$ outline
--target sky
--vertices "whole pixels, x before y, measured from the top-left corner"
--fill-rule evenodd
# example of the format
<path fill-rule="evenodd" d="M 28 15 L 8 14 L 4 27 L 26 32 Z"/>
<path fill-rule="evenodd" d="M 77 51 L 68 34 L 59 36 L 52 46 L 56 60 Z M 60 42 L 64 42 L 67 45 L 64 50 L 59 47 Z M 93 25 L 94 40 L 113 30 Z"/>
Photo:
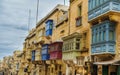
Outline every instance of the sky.
<path fill-rule="evenodd" d="M 31 29 L 35 27 L 36 26 L 35 22 L 36 24 L 36 14 L 37 0 L 0 0 L 0 58 L 1 60 L 4 56 L 8 56 L 13 54 L 14 50 L 22 50 L 23 46 L 23 44 L 24 40 L 28 33 L 28 24 L 29 10 L 31 10 L 30 27 L 29 25 L 30 29 Z M 39 0 L 39 10 L 38 21 L 42 18 L 47 14 L 58 4 L 64 4 L 64 0 Z M 70 0 L 66 0 L 66 5 L 68 5 L 69 1 Z"/>

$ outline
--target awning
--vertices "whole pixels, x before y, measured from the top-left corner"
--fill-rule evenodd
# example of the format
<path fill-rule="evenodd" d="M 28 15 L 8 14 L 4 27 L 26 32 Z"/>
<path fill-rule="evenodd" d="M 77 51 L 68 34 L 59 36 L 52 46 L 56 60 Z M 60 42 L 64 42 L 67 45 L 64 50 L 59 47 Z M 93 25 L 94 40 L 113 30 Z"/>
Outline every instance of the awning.
<path fill-rule="evenodd" d="M 120 59 L 114 59 L 116 60 L 106 61 L 99 62 L 95 62 L 92 64 L 101 65 L 120 65 Z"/>

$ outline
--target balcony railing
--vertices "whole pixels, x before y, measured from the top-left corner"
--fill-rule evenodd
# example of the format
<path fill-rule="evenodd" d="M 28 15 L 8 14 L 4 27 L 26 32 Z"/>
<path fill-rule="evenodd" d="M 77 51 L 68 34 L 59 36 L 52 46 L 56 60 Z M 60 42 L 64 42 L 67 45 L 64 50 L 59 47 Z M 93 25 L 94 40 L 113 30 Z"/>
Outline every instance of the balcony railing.
<path fill-rule="evenodd" d="M 54 51 L 56 52 L 51 52 L 50 55 L 50 59 L 55 59 L 53 60 L 58 59 L 62 59 L 62 52 L 60 51 Z"/>
<path fill-rule="evenodd" d="M 88 20 L 90 21 L 100 16 L 112 11 L 113 12 L 120 12 L 120 1 L 118 0 L 110 0 L 106 2 L 88 11 Z"/>
<path fill-rule="evenodd" d="M 115 42 L 104 42 L 104 43 L 93 45 L 92 44 L 92 49 L 91 53 L 92 55 L 103 54 L 115 54 Z"/>

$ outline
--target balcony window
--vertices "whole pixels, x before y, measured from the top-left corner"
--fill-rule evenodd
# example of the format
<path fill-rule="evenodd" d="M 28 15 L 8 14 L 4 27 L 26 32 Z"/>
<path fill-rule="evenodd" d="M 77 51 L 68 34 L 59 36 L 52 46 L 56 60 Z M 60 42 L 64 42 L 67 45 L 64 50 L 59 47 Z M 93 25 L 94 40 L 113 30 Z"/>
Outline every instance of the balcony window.
<path fill-rule="evenodd" d="M 119 0 L 89 0 L 89 4 L 88 2 L 89 6 L 88 17 L 89 21 L 94 20 L 92 19 L 98 18 L 98 15 L 100 17 L 101 16 L 112 11 L 113 12 L 119 12 L 120 10 L 119 6 L 120 8 L 120 4 Z"/>
<path fill-rule="evenodd" d="M 78 50 L 80 49 L 80 38 L 76 38 L 76 39 L 69 40 L 64 42 L 63 47 L 63 51 L 66 51 L 75 50 L 73 49 Z"/>
<path fill-rule="evenodd" d="M 99 41 L 101 41 L 101 35 L 102 35 L 100 31 L 99 36 Z"/>
<path fill-rule="evenodd" d="M 93 39 L 92 46 L 92 54 L 98 53 L 97 54 L 105 53 L 109 53 L 114 54 L 115 52 L 114 48 L 115 44 L 115 23 L 107 20 L 108 21 L 105 21 L 99 24 L 94 25 L 92 28 L 92 41 Z M 94 38 L 96 40 L 97 38 L 97 41 L 94 41 Z M 97 27 L 97 31 L 96 29 Z"/>
<path fill-rule="evenodd" d="M 84 65 L 84 57 L 79 58 L 78 56 L 77 60 L 77 64 L 80 65 Z"/>
<path fill-rule="evenodd" d="M 114 39 L 114 31 L 111 31 L 110 29 L 109 34 L 109 40 L 113 41 Z"/>
<path fill-rule="evenodd" d="M 52 35 L 53 24 L 53 20 L 48 20 L 46 23 L 46 36 Z"/>
<path fill-rule="evenodd" d="M 107 32 L 103 31 L 103 41 L 105 41 L 106 37 L 106 33 Z"/>
<path fill-rule="evenodd" d="M 80 43 L 76 43 L 76 49 L 79 50 L 80 48 Z"/>
<path fill-rule="evenodd" d="M 92 43 L 94 43 L 94 34 L 92 34 Z"/>

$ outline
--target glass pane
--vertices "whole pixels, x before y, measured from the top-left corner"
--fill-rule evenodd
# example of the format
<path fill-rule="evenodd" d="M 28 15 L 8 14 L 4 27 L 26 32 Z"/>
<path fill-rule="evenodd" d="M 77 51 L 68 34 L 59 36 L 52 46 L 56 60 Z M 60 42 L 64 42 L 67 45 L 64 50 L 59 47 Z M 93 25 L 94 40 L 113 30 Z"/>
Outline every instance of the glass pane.
<path fill-rule="evenodd" d="M 76 43 L 76 49 L 80 49 L 80 43 Z"/>
<path fill-rule="evenodd" d="M 114 40 L 114 32 L 113 31 L 109 31 L 109 38 L 110 40 Z"/>
<path fill-rule="evenodd" d="M 82 5 L 78 6 L 78 16 L 81 16 L 82 10 L 82 6 L 80 6 Z"/>
<path fill-rule="evenodd" d="M 97 42 L 97 34 L 96 32 L 95 38 L 95 42 Z"/>
<path fill-rule="evenodd" d="M 99 42 L 99 34 L 97 32 L 97 42 Z"/>
<path fill-rule="evenodd" d="M 99 41 L 101 41 L 101 31 L 99 34 Z"/>
<path fill-rule="evenodd" d="M 94 43 L 94 35 L 92 35 L 92 43 Z"/>
<path fill-rule="evenodd" d="M 107 32 L 103 31 L 103 38 L 104 42 L 106 38 L 106 33 Z"/>

